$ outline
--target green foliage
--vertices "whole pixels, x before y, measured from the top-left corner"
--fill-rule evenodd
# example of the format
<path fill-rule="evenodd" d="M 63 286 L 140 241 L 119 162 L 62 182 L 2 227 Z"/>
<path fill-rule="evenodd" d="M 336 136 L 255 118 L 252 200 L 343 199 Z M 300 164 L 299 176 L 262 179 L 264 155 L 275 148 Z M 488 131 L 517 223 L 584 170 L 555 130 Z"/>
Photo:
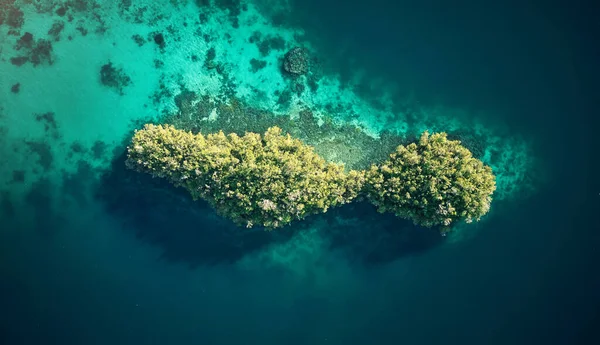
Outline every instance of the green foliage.
<path fill-rule="evenodd" d="M 329 208 L 347 203 L 363 194 L 382 212 L 391 212 L 400 217 L 412 220 L 415 224 L 428 227 L 441 225 L 446 231 L 452 223 L 461 220 L 469 223 L 488 213 L 495 188 L 495 178 L 490 168 L 477 159 L 458 141 L 448 140 L 445 133 L 433 134 L 423 133 L 418 143 L 398 147 L 388 160 L 365 171 L 345 171 L 342 165 L 327 162 L 302 141 L 283 134 L 279 127 L 271 127 L 262 135 L 248 132 L 244 135 L 217 133 L 205 135 L 178 130 L 172 126 L 146 125 L 144 129 L 136 131 L 128 151 L 127 165 L 133 169 L 167 179 L 176 185 L 186 188 L 195 199 L 204 198 L 222 215 L 248 227 L 259 225 L 269 229 L 283 226 L 312 214 L 326 212 Z"/>
<path fill-rule="evenodd" d="M 330 207 L 347 203 L 356 197 L 363 188 L 364 172 L 351 171 L 346 173 L 343 166 L 327 162 L 301 141 L 282 134 L 280 128 L 270 127 L 263 136 L 255 133 L 247 133 L 243 136 L 232 134 L 226 135 L 222 132 L 205 135 L 178 130 L 171 126 L 147 125 L 143 129 L 136 132 L 128 149 L 127 166 L 133 169 L 167 179 L 176 185 L 186 188 L 195 199 L 201 198 L 209 201 L 220 214 L 248 227 L 259 225 L 269 228 L 277 228 L 308 215 L 324 212 Z"/>
<path fill-rule="evenodd" d="M 459 141 L 447 140 L 446 132 L 430 135 L 425 131 L 417 144 L 413 143 L 407 146 L 400 145 L 388 160 L 378 166 L 373 165 L 366 173 L 366 182 L 365 189 L 369 200 L 382 212 L 392 212 L 400 217 L 412 220 L 415 224 L 428 227 L 441 225 L 447 228 L 450 224 L 458 220 L 464 220 L 469 223 L 480 218 L 489 211 L 492 195 L 495 189 L 495 178 L 490 168 L 477 159 L 473 158 L 471 152 L 462 146 Z"/>

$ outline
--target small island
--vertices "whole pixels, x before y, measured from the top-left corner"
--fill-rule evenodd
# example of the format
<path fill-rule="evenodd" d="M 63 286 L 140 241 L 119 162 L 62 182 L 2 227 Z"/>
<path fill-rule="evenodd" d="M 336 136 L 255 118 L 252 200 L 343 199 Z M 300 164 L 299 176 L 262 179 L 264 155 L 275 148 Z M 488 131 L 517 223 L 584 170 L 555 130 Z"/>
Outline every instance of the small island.
<path fill-rule="evenodd" d="M 373 165 L 366 173 L 365 191 L 369 200 L 377 207 L 379 212 L 391 212 L 400 217 L 412 220 L 415 224 L 427 227 L 442 226 L 443 231 L 447 231 L 452 223 L 461 220 L 470 223 L 478 220 L 489 211 L 493 193 L 496 189 L 495 178 L 490 167 L 472 156 L 471 152 L 455 140 L 448 140 L 446 133 L 430 134 L 424 131 L 417 143 L 412 143 L 406 146 L 400 145 L 388 160 L 379 165 Z"/>
<path fill-rule="evenodd" d="M 132 169 L 166 179 L 176 186 L 185 188 L 194 198 L 208 201 L 218 213 L 239 225 L 248 227 L 261 226 L 269 230 L 281 227 L 312 214 L 324 213 L 330 208 L 349 203 L 356 199 L 366 199 L 375 205 L 379 212 L 391 212 L 418 225 L 428 227 L 440 226 L 443 232 L 448 231 L 453 223 L 458 221 L 475 222 L 489 211 L 496 180 L 490 167 L 485 165 L 457 141 L 448 140 L 445 133 L 430 134 L 424 131 L 417 143 L 399 146 L 389 159 L 366 170 L 346 170 L 342 164 L 328 162 L 317 154 L 312 147 L 284 133 L 277 127 L 271 127 L 263 134 L 248 132 L 241 136 L 221 132 L 204 135 L 177 129 L 170 125 L 148 125 L 136 131 L 128 148 L 127 166 Z"/>

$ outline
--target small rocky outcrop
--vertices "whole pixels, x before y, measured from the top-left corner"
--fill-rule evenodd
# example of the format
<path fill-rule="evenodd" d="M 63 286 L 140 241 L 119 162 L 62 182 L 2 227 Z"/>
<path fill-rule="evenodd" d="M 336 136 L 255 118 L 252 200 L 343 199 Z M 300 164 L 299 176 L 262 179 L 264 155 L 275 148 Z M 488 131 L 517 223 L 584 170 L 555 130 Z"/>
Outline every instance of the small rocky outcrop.
<path fill-rule="evenodd" d="M 296 47 L 292 49 L 285 55 L 283 65 L 285 71 L 293 75 L 298 76 L 306 74 L 309 70 L 309 57 L 306 48 Z"/>

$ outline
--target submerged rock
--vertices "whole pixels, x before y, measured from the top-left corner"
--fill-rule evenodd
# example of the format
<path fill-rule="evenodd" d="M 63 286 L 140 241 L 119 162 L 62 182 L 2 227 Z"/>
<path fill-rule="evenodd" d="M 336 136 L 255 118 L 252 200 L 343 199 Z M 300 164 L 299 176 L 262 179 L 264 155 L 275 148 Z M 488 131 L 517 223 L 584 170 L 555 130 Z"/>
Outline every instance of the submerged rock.
<path fill-rule="evenodd" d="M 289 51 L 285 56 L 283 66 L 286 72 L 295 75 L 302 75 L 307 73 L 309 69 L 309 59 L 307 50 L 303 48 L 297 47 Z"/>
<path fill-rule="evenodd" d="M 131 83 L 130 77 L 126 74 L 122 68 L 118 68 L 114 67 L 112 63 L 108 62 L 101 67 L 100 74 L 100 78 L 101 84 L 114 89 L 119 92 L 120 95 L 124 95 L 123 89 Z"/>
<path fill-rule="evenodd" d="M 164 47 L 166 44 L 165 39 L 163 35 L 164 34 L 158 33 L 153 36 L 154 43 L 155 42 L 160 48 L 164 48 Z"/>

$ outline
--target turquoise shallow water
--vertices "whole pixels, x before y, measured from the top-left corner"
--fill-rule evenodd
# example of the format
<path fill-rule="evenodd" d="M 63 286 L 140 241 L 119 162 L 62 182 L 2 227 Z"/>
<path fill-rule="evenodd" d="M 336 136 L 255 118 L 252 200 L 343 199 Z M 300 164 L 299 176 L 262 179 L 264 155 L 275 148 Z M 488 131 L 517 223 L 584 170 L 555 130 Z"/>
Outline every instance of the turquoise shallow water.
<path fill-rule="evenodd" d="M 398 343 L 417 344 L 596 343 L 600 284 L 594 263 L 598 259 L 600 192 L 597 176 L 597 102 L 598 52 L 592 38 L 597 30 L 590 7 L 557 3 L 479 4 L 427 1 L 418 3 L 307 1 L 62 1 L 0 1 L 0 339 L 3 344 L 129 344 L 200 343 L 331 344 Z M 279 232 L 245 231 L 216 216 L 205 202 L 192 202 L 185 192 L 124 168 L 124 145 L 134 129 L 146 122 L 195 121 L 205 128 L 244 129 L 282 120 L 305 131 L 302 113 L 309 108 L 324 129 L 330 119 L 339 126 L 358 126 L 364 135 L 355 137 L 335 128 L 319 140 L 316 148 L 332 159 L 353 163 L 361 160 L 347 152 L 377 156 L 390 132 L 400 141 L 424 130 L 447 131 L 464 141 L 499 177 L 491 213 L 478 224 L 463 226 L 448 238 L 388 215 L 378 215 L 369 204 L 357 203 L 305 220 Z M 281 58 L 294 46 L 306 47 L 314 59 L 310 76 L 293 81 L 281 74 Z"/>

